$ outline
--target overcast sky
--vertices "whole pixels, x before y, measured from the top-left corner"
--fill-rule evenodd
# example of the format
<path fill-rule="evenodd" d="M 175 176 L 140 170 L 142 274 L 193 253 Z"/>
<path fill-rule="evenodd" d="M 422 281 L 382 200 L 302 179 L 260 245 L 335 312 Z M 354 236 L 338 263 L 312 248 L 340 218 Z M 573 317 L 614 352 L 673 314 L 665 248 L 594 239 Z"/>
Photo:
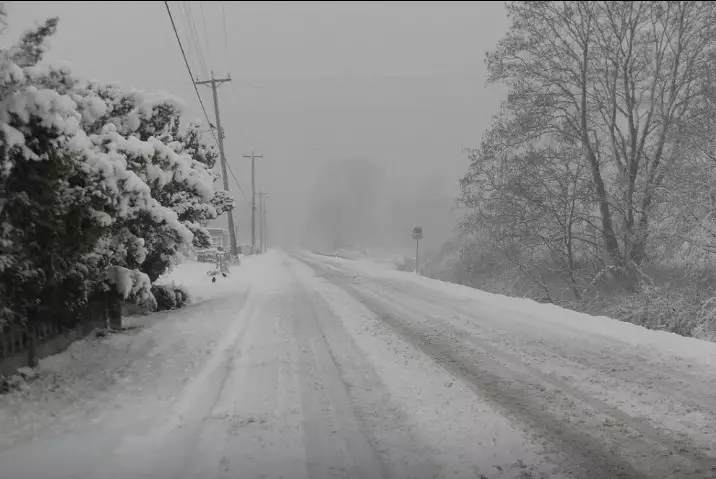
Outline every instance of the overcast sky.
<path fill-rule="evenodd" d="M 250 198 L 249 162 L 241 156 L 253 150 L 265 154 L 257 169 L 257 187 L 269 192 L 269 219 L 273 240 L 288 244 L 303 231 L 305 197 L 312 187 L 317 165 L 326 160 L 359 156 L 377 159 L 406 184 L 424 184 L 427 178 L 439 185 L 431 194 L 457 195 L 457 181 L 468 165 L 461 149 L 477 145 L 504 92 L 485 86 L 484 56 L 505 33 L 507 26 L 503 2 L 169 2 L 194 74 L 205 80 L 212 68 L 217 76 L 231 75 L 232 82 L 219 87 L 221 117 L 226 134 L 226 152 L 230 166 Z M 59 28 L 47 60 L 69 62 L 77 76 L 122 84 L 144 90 L 166 91 L 185 100 L 191 117 L 203 117 L 163 2 L 7 2 L 9 26 L 3 42 L 16 37 L 27 27 L 50 16 L 60 16 Z M 202 97 L 212 119 L 214 114 L 210 89 L 201 86 Z M 248 204 L 238 192 L 244 219 L 249 216 Z M 240 223 L 240 242 L 247 242 L 246 221 Z M 205 61 L 200 63 L 194 38 L 199 40 Z M 193 15 L 196 38 L 188 20 L 189 4 Z"/>

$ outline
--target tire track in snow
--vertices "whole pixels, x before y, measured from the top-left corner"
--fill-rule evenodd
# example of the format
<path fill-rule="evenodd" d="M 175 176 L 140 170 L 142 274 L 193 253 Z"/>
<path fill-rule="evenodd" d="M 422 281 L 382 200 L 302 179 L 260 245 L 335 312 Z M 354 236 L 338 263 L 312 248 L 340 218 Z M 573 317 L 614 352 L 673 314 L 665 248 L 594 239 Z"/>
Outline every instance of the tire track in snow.
<path fill-rule="evenodd" d="M 276 308 L 275 296 L 262 290 L 255 323 L 247 336 L 241 356 L 236 361 L 235 373 L 231 375 L 221 400 L 212 413 L 210 426 L 218 432 L 207 436 L 214 441 L 206 444 L 215 448 L 212 456 L 218 469 L 216 477 L 221 479 L 275 477 L 294 477 L 298 479 L 307 479 L 301 448 L 300 416 L 295 413 L 295 405 L 300 401 L 292 382 L 290 357 L 287 345 L 291 340 L 283 331 L 281 323 L 285 320 Z M 197 470 L 209 471 L 208 466 Z"/>
<path fill-rule="evenodd" d="M 469 344 L 474 354 L 490 360 L 481 360 L 484 369 L 486 362 L 494 362 L 497 366 L 498 372 L 513 371 L 524 378 L 517 380 L 529 388 L 536 388 L 535 397 L 545 396 L 560 404 L 559 411 L 553 412 L 567 412 L 565 419 L 571 423 L 576 419 L 576 426 L 587 425 L 590 421 L 582 418 L 584 411 L 592 410 L 590 414 L 592 420 L 599 418 L 605 427 L 599 428 L 600 423 L 593 423 L 595 427 L 581 429 L 596 431 L 601 428 L 600 435 L 609 440 L 609 453 L 618 451 L 622 457 L 628 455 L 631 462 L 635 462 L 640 470 L 653 470 L 648 477 L 663 477 L 652 474 L 662 474 L 669 469 L 674 477 L 700 479 L 707 477 L 714 465 L 714 461 L 686 448 L 684 443 L 680 443 L 618 409 L 586 394 L 558 378 L 545 374 L 514 357 L 473 336 L 470 331 L 441 322 L 432 334 L 428 333 L 424 336 L 429 343 L 437 335 L 447 335 L 449 342 Z M 401 311 L 410 311 L 412 317 L 428 314 L 425 309 L 419 309 L 403 300 L 398 300 L 393 296 L 387 297 L 378 293 L 384 306 L 388 300 L 395 305 L 399 305 Z M 670 464 L 665 464 L 653 458 L 670 458 Z M 619 426 L 626 426 L 637 433 L 636 437 Z M 575 400 L 584 406 L 584 410 L 580 411 Z"/>
<path fill-rule="evenodd" d="M 249 346 L 237 362 L 236 373 L 230 377 L 222 400 L 211 416 L 217 417 L 216 428 L 226 430 L 222 440 L 215 434 L 215 445 L 223 444 L 220 453 L 218 478 L 280 478 L 302 479 L 317 478 L 386 478 L 382 465 L 364 436 L 353 410 L 352 402 L 330 350 L 329 341 L 318 324 L 322 310 L 314 305 L 309 291 L 291 274 L 285 263 L 281 263 L 281 276 L 273 289 L 262 292 L 258 311 Z"/>
<path fill-rule="evenodd" d="M 309 478 L 348 478 L 379 479 L 388 477 L 385 467 L 371 444 L 367 439 L 360 421 L 356 416 L 349 391 L 326 334 L 325 307 L 294 275 L 288 262 L 284 260 L 283 265 L 290 273 L 299 293 L 294 299 L 297 313 L 292 321 L 293 331 L 296 342 L 303 409 L 306 416 L 304 425 Z"/>
<path fill-rule="evenodd" d="M 412 297 L 419 291 L 421 301 L 442 305 L 469 328 L 471 332 L 503 346 L 517 356 L 525 349 L 532 357 L 539 356 L 557 363 L 568 363 L 568 368 L 581 370 L 587 375 L 599 376 L 596 381 L 602 388 L 612 386 L 631 389 L 632 401 L 644 402 L 644 391 L 655 393 L 653 400 L 667 403 L 655 410 L 639 411 L 638 404 L 633 404 L 636 415 L 649 415 L 657 430 L 664 429 L 668 431 L 678 429 L 683 436 L 693 435 L 693 427 L 680 427 L 672 422 L 666 426 L 667 419 L 695 420 L 702 424 L 704 436 L 699 447 L 709 449 L 703 444 L 710 444 L 711 453 L 704 450 L 705 455 L 716 453 L 714 440 L 716 404 L 713 400 L 713 392 L 716 387 L 716 376 L 710 366 L 706 366 L 667 354 L 656 356 L 653 351 L 612 340 L 592 341 L 584 337 L 576 337 L 559 326 L 542 323 L 538 326 L 523 318 L 510 317 L 512 324 L 496 321 L 493 307 L 488 311 L 474 310 L 481 305 L 474 301 L 472 309 L 463 302 L 453 303 L 448 295 L 415 283 L 408 285 L 394 281 L 370 279 L 384 288 Z M 680 411 L 701 413 L 701 418 L 686 418 L 679 415 Z M 515 342 L 504 341 L 506 331 L 511 333 L 509 339 Z M 593 388 L 593 394 L 599 394 L 598 388 Z"/>
<path fill-rule="evenodd" d="M 162 421 L 150 430 L 146 435 L 126 437 L 103 468 L 95 472 L 86 479 L 123 479 L 127 477 L 140 477 L 162 479 L 185 477 L 199 465 L 206 467 L 201 455 L 202 450 L 197 448 L 200 442 L 203 426 L 220 398 L 227 379 L 232 370 L 232 364 L 236 351 L 255 320 L 257 307 L 256 296 L 250 289 L 246 301 L 208 360 L 197 375 L 186 385 L 179 399 L 171 410 L 168 420 Z"/>
<path fill-rule="evenodd" d="M 383 473 L 392 478 L 431 479 L 447 477 L 444 466 L 433 460 L 437 452 L 416 435 L 412 424 L 390 393 L 375 367 L 386 368 L 386 363 L 375 364 L 369 360 L 354 339 L 341 313 L 328 302 L 335 299 L 324 291 L 316 289 L 315 284 L 305 275 L 305 271 L 312 271 L 301 263 L 291 260 L 285 263 L 304 292 L 304 297 L 317 329 L 337 370 L 343 389 L 348 396 L 342 401 L 346 406 L 351 400 L 353 412 L 349 413 L 356 416 L 355 428 L 361 427 L 361 434 L 367 438 L 375 453 L 381 458 L 384 465 Z M 375 473 L 368 477 L 377 477 L 377 467 L 373 467 Z"/>
<path fill-rule="evenodd" d="M 410 299 L 411 303 L 419 302 L 439 316 L 448 312 L 452 319 L 459 319 L 463 324 L 458 327 L 462 336 L 465 332 L 476 347 L 490 347 L 492 352 L 523 368 L 528 367 L 531 374 L 554 386 L 569 392 L 574 397 L 626 424 L 647 438 L 664 446 L 677 456 L 688 456 L 706 470 L 716 468 L 716 460 L 712 457 L 716 447 L 708 440 L 713 438 L 713 419 L 716 409 L 711 391 L 714 384 L 712 372 L 698 367 L 701 377 L 689 367 L 679 370 L 664 363 L 654 363 L 653 358 L 624 344 L 608 345 L 577 340 L 571 342 L 569 336 L 560 335 L 558 329 L 540 330 L 538 326 L 520 321 L 518 328 L 502 326 L 501 332 L 492 312 L 479 314 L 462 304 L 451 304 L 445 295 L 420 285 L 416 288 L 421 292 L 421 298 L 415 298 L 415 291 L 394 281 L 370 280 L 381 286 L 373 291 L 390 290 Z M 599 387 L 587 384 L 586 392 L 553 375 L 528 365 L 538 354 L 550 359 L 572 371 L 578 370 L 598 381 Z M 678 423 L 666 428 L 667 415 L 673 418 L 678 417 L 679 411 L 700 411 L 703 435 L 698 442 L 694 437 L 693 424 L 690 428 Z M 631 386 L 631 404 L 620 405 L 629 408 L 634 412 L 628 413 L 609 403 L 610 395 L 603 390 L 611 385 L 618 387 Z M 641 417 L 638 401 L 644 401 L 644 390 L 654 393 L 652 401 L 669 401 L 654 411 L 646 410 L 652 417 Z M 505 331 L 511 333 L 510 341 L 501 340 L 500 335 L 504 337 Z M 527 353 L 523 360 L 520 347 L 524 347 Z M 676 439 L 671 436 L 675 431 L 680 437 Z M 525 333 L 536 338 L 529 339 Z"/>
<path fill-rule="evenodd" d="M 434 462 L 432 471 L 415 467 L 410 478 L 473 478 L 488 479 L 562 478 L 569 477 L 559 473 L 555 465 L 564 462 L 563 454 L 543 451 L 540 444 L 532 441 L 508 419 L 475 394 L 459 378 L 436 363 L 434 359 L 376 319 L 366 307 L 339 287 L 307 272 L 312 270 L 308 265 L 302 265 L 306 272 L 304 281 L 312 284 L 334 312 L 333 321 L 342 322 L 347 333 L 361 345 L 363 361 L 369 361 L 378 369 L 386 391 L 386 405 L 395 401 L 395 409 L 410 419 L 401 426 L 411 431 L 420 442 L 424 452 L 416 452 L 406 462 L 416 462 L 416 456 Z M 403 451 L 399 447 L 388 451 L 386 455 L 395 462 Z M 376 431 L 394 428 L 389 424 L 378 424 Z"/>
<path fill-rule="evenodd" d="M 528 364 L 514 353 L 497 348 L 487 340 L 478 337 L 482 332 L 473 327 L 457 326 L 441 320 L 441 327 L 501 361 L 515 370 L 521 370 L 545 384 L 579 401 L 601 414 L 629 427 L 647 441 L 656 445 L 662 449 L 662 453 L 671 456 L 674 462 L 682 462 L 682 469 L 678 471 L 678 477 L 692 477 L 697 478 L 716 477 L 716 458 L 709 456 L 705 449 L 695 444 L 690 437 L 679 431 L 679 438 L 674 438 L 667 429 L 651 426 L 646 419 L 637 418 L 571 385 L 567 382 L 553 375 L 547 374 Z M 418 288 L 423 296 L 417 299 L 414 292 L 392 282 L 375 281 L 376 287 L 362 285 L 363 288 L 370 289 L 372 294 L 381 296 L 385 302 L 397 302 L 406 310 L 430 312 L 437 317 L 444 315 L 444 308 L 447 308 L 451 315 L 464 321 L 471 326 L 475 325 L 474 312 L 462 304 L 442 306 L 448 299 L 436 300 L 434 293 L 423 287 Z M 652 454 L 647 450 L 642 455 L 644 464 L 651 462 L 647 458 Z M 534 325 L 521 325 L 527 331 L 539 331 Z M 386 289 L 394 292 L 389 295 L 385 294 Z M 576 357 L 579 352 L 573 348 Z M 595 359 L 594 354 L 586 356 Z M 631 355 L 630 351 L 622 354 Z M 671 394 L 679 394 L 678 390 Z"/>
<path fill-rule="evenodd" d="M 339 272 L 334 268 L 323 268 L 321 264 L 302 257 L 303 261 L 352 295 L 400 335 L 431 356 L 449 371 L 474 385 L 477 394 L 488 398 L 532 429 L 547 437 L 573 458 L 578 458 L 576 477 L 605 477 L 624 478 L 669 477 L 702 479 L 710 476 L 713 463 L 707 458 L 686 457 L 674 460 L 682 451 L 670 440 L 647 431 L 652 447 L 635 447 L 627 431 L 618 431 L 619 424 L 639 427 L 638 432 L 644 428 L 622 412 L 582 394 L 562 382 L 557 383 L 534 369 L 527 370 L 532 381 L 516 377 L 507 365 L 525 370 L 525 365 L 472 337 L 468 331 L 449 326 L 444 322 L 436 323 L 435 318 L 415 304 L 415 297 L 400 299 L 400 295 L 380 292 L 386 286 L 371 289 L 367 295 L 365 283 L 355 284 L 345 272 Z M 572 398 L 566 398 L 565 393 L 580 401 L 585 401 L 596 413 L 612 417 L 616 422 L 604 436 L 615 442 L 607 444 L 591 435 L 588 428 L 589 418 L 581 417 L 582 424 L 572 424 L 568 427 L 561 421 L 586 415 L 578 410 Z M 651 474 L 644 474 L 618 455 L 628 451 L 631 445 L 631 458 L 646 470 L 652 470 Z M 560 401 L 559 406 L 551 412 L 545 412 L 535 399 L 540 397 L 547 406 L 550 399 Z M 553 414 L 572 409 L 572 414 L 561 419 Z M 418 319 L 433 325 L 427 330 L 418 326 Z M 656 460 L 651 456 L 657 443 L 661 460 Z M 475 364 L 475 357 L 479 358 L 479 368 Z M 551 398 L 547 393 L 547 388 L 552 390 Z M 620 444 L 627 449 L 617 450 Z"/>

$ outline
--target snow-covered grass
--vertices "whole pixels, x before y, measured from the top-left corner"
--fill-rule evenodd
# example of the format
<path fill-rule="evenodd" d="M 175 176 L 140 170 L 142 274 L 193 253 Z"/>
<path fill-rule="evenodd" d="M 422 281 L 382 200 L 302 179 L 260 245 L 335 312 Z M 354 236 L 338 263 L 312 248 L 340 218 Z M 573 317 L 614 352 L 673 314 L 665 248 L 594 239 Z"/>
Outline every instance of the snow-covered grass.
<path fill-rule="evenodd" d="M 406 281 L 449 294 L 467 300 L 477 300 L 482 305 L 498 309 L 505 313 L 509 313 L 511 318 L 518 319 L 534 324 L 542 323 L 605 337 L 632 345 L 660 349 L 680 357 L 687 358 L 709 365 L 716 365 L 716 343 L 681 336 L 670 332 L 650 330 L 643 327 L 621 321 L 604 316 L 594 316 L 562 308 L 554 305 L 541 303 L 525 298 L 516 298 L 490 293 L 460 285 L 393 270 L 389 265 L 366 261 L 345 260 L 337 258 L 323 261 L 338 264 L 342 267 L 370 277 Z"/>

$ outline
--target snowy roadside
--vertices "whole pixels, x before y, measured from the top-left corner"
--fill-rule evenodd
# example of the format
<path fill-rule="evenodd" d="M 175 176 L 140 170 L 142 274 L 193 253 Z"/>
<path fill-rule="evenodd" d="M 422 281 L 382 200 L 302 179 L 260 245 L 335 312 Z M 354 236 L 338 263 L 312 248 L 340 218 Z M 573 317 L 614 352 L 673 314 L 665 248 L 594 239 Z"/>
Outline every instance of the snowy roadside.
<path fill-rule="evenodd" d="M 443 331 L 456 330 L 466 342 L 536 379 L 547 387 L 556 389 L 591 409 L 606 415 L 610 424 L 620 424 L 634 431 L 642 441 L 652 441 L 677 454 L 688 453 L 698 464 L 713 463 L 716 452 L 716 406 L 712 392 L 716 382 L 713 366 L 716 356 L 716 344 L 665 332 L 651 330 L 605 317 L 596 317 L 528 300 L 495 295 L 465 287 L 395 271 L 365 262 L 321 258 L 316 261 L 327 269 L 352 280 L 351 284 L 362 291 L 381 298 L 416 328 L 433 326 Z"/>
<path fill-rule="evenodd" d="M 179 265 L 160 282 L 185 285 L 192 296 L 192 303 L 183 309 L 125 318 L 125 324 L 133 328 L 124 332 L 101 337 L 93 335 L 74 343 L 64 352 L 41 360 L 36 370 L 37 378 L 20 390 L 0 396 L 0 451 L 38 436 L 49 438 L 94 424 L 109 424 L 114 416 L 118 417 L 117 426 L 121 427 L 127 411 L 139 421 L 165 404 L 180 390 L 184 382 L 203 362 L 235 317 L 234 313 L 244 301 L 252 278 L 257 276 L 256 258 L 249 258 L 240 266 L 234 266 L 228 278 L 221 278 L 214 284 L 206 272 L 212 265 L 190 262 Z M 157 399 L 154 403 L 142 403 L 148 397 Z"/>
<path fill-rule="evenodd" d="M 511 319 L 563 329 L 600 336 L 632 345 L 667 351 L 678 357 L 687 358 L 708 366 L 716 366 L 716 343 L 681 336 L 670 332 L 653 330 L 604 316 L 594 316 L 562 308 L 554 305 L 541 303 L 525 298 L 516 298 L 486 292 L 465 286 L 393 270 L 387 265 L 369 261 L 345 260 L 338 258 L 320 258 L 324 264 L 351 271 L 369 278 L 397 281 L 411 283 L 443 293 L 464 301 L 477 301 L 482 309 L 487 306 L 495 308 L 495 312 L 509 313 Z"/>
<path fill-rule="evenodd" d="M 405 254 L 375 250 L 361 250 L 339 249 L 337 250 L 315 251 L 311 253 L 320 256 L 346 260 L 352 260 L 373 263 L 387 268 L 394 269 L 396 264 L 402 261 L 406 258 Z"/>

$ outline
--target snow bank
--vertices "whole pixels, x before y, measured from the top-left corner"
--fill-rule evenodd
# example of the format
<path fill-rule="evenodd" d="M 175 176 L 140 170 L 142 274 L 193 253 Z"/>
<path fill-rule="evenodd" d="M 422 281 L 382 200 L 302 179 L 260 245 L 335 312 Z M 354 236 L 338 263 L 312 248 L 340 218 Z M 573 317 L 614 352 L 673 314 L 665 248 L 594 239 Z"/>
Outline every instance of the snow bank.
<path fill-rule="evenodd" d="M 220 275 L 216 275 L 216 282 L 212 284 L 212 276 L 206 274 L 215 270 L 215 265 L 211 263 L 204 263 L 188 260 L 183 263 L 174 266 L 172 270 L 158 279 L 157 284 L 174 284 L 185 287 L 191 296 L 193 304 L 206 301 L 235 293 L 237 285 L 245 286 L 256 285 L 258 281 L 265 279 L 266 272 L 271 270 L 271 265 L 278 257 L 270 252 L 264 255 L 258 256 L 243 257 L 240 265 L 229 265 L 230 270 L 227 279 Z"/>
<path fill-rule="evenodd" d="M 526 320 L 534 324 L 542 323 L 546 326 L 555 327 L 597 335 L 629 344 L 635 346 L 659 349 L 680 357 L 687 358 L 709 365 L 716 365 L 716 343 L 685 337 L 669 332 L 651 330 L 604 316 L 594 316 L 566 309 L 550 304 L 543 304 L 530 299 L 509 297 L 490 293 L 464 286 L 393 270 L 387 265 L 366 261 L 347 260 L 336 258 L 329 259 L 322 257 L 321 262 L 335 265 L 375 279 L 398 280 L 415 284 L 452 296 L 460 300 L 469 300 L 479 302 L 481 306 L 488 306 L 507 313 L 506 320 Z"/>

